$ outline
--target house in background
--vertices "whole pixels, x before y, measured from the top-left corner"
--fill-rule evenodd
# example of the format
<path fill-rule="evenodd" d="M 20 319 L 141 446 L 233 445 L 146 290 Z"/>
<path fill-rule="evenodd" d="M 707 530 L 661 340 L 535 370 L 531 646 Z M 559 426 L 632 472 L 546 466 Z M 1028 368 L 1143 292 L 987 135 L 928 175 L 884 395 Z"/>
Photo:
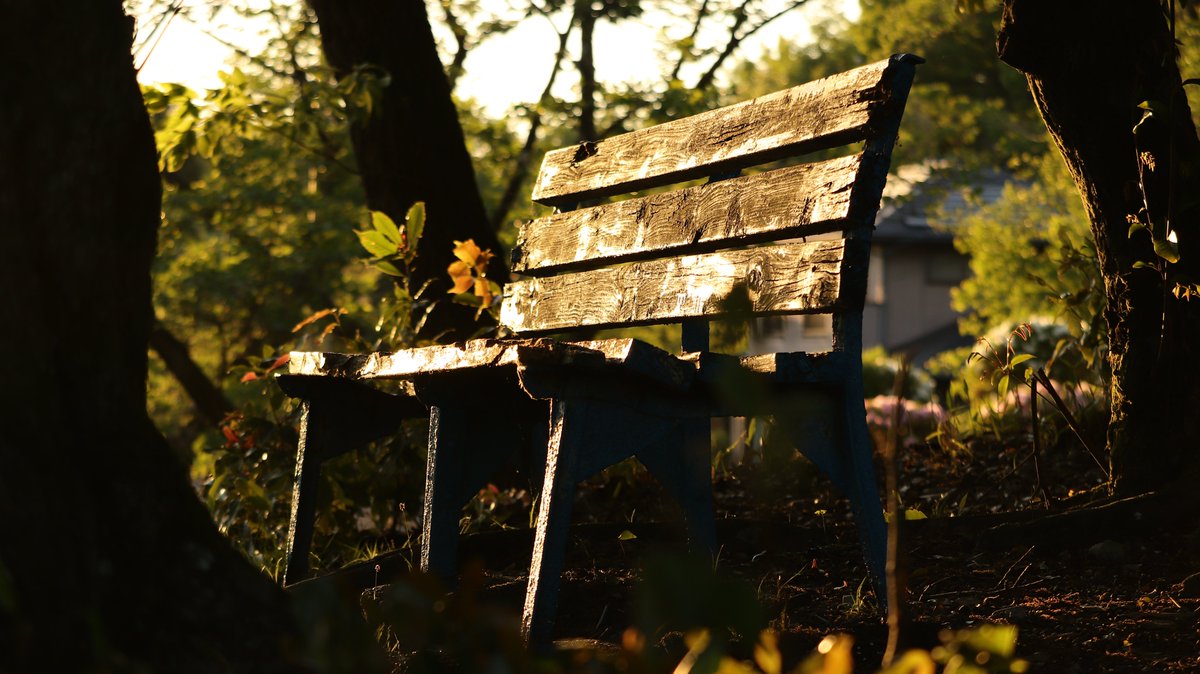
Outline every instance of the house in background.
<path fill-rule="evenodd" d="M 890 353 L 904 353 L 918 366 L 940 352 L 973 342 L 959 334 L 957 325 L 959 314 L 950 307 L 950 291 L 968 275 L 968 259 L 953 247 L 953 233 L 930 226 L 935 213 L 971 208 L 961 192 L 932 176 L 929 166 L 902 166 L 890 180 L 877 218 L 872 247 L 862 333 L 864 349 L 881 346 Z M 750 340 L 749 353 L 796 351 L 820 352 L 830 350 L 832 337 L 832 317 L 827 314 L 761 318 Z M 973 181 L 978 198 L 987 204 L 999 199 L 1008 176 L 996 172 Z"/>

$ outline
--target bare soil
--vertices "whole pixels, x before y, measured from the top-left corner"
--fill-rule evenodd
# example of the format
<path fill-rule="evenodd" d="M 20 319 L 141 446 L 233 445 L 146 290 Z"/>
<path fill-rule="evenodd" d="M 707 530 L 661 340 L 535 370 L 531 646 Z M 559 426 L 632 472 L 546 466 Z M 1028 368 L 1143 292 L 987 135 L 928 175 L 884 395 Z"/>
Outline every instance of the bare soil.
<path fill-rule="evenodd" d="M 1032 521 L 1103 499 L 1103 475 L 1088 456 L 1068 442 L 1047 450 L 1036 470 L 1030 448 L 978 441 L 967 451 L 952 455 L 924 445 L 902 451 L 899 485 L 903 502 L 927 518 L 905 521 L 902 537 L 908 592 L 906 645 L 931 649 L 942 631 L 992 622 L 1018 626 L 1018 655 L 1031 663 L 1034 671 L 1081 672 L 1200 672 L 1200 525 L 1186 517 L 1137 521 L 1131 527 L 1070 530 L 1069 535 L 997 534 L 994 526 Z M 886 643 L 886 629 L 868 580 L 847 504 L 829 490 L 806 462 L 796 458 L 767 465 L 751 462 L 715 480 L 721 572 L 752 583 L 772 628 L 779 632 L 786 663 L 796 663 L 830 633 L 854 635 L 859 671 L 875 671 Z M 641 561 L 656 548 L 680 544 L 680 515 L 649 476 L 626 470 L 588 481 L 580 491 L 558 615 L 558 636 L 616 643 L 635 618 L 632 608 Z M 518 611 L 522 602 L 532 536 L 528 529 L 482 531 L 463 538 L 460 556 L 483 563 L 488 583 L 482 599 Z M 667 649 L 683 651 L 676 634 L 663 640 Z"/>

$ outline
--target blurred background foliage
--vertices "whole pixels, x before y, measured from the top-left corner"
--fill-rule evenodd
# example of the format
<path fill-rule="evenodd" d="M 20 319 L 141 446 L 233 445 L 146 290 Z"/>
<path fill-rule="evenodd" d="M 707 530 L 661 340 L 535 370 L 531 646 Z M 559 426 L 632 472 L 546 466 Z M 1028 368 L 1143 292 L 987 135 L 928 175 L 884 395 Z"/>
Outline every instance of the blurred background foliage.
<path fill-rule="evenodd" d="M 552 20 L 569 50 L 559 53 L 552 72 L 574 70 L 575 87 L 548 87 L 541 99 L 517 103 L 504 115 L 489 114 L 477 100 L 455 99 L 481 195 L 500 243 L 512 244 L 516 221 L 541 213 L 526 196 L 541 153 L 595 135 L 610 135 L 817 78 L 908 50 L 926 57 L 905 116 L 895 163 L 929 163 L 973 198 L 969 178 L 982 168 L 1007 171 L 1011 178 L 999 201 L 937 217 L 937 225 L 955 233 L 956 248 L 969 257 L 972 274 L 953 294 L 963 333 L 978 338 L 1017 322 L 1038 321 L 1029 349 L 1057 380 L 1098 390 L 1104 382 L 1102 300 L 1091 237 L 1075 188 L 1049 141 L 1022 77 L 995 58 L 998 8 L 961 12 L 944 0 L 860 0 L 861 13 L 851 20 L 828 0 L 808 0 L 768 8 L 763 3 L 650 1 L 514 2 L 515 13 L 495 14 L 488 3 L 445 0 L 426 3 L 452 83 L 463 71 L 467 51 L 518 22 Z M 268 377 L 290 349 L 392 349 L 426 343 L 432 336 L 392 328 L 434 300 L 372 266 L 354 231 L 372 227 L 350 140 L 351 123 L 374 116 L 390 74 L 368 67 L 337 79 L 323 59 L 316 15 L 302 2 L 228 3 L 245 17 L 265 17 L 272 28 L 261 51 L 235 53 L 218 89 L 198 93 L 176 83 L 147 86 L 144 94 L 156 128 L 165 188 L 159 255 L 155 265 L 155 314 L 163 335 L 154 348 L 148 385 L 153 419 L 185 461 L 218 523 L 263 568 L 278 573 L 286 526 L 296 439 L 297 411 Z M 350 561 L 382 546 L 411 547 L 423 475 L 424 429 L 416 422 L 390 442 L 339 459 L 326 469 L 315 553 L 326 565 Z M 675 39 L 661 38 L 662 78 L 652 83 L 598 81 L 577 53 L 588 24 L 651 20 L 672 22 Z M 986 429 L 980 405 L 998 406 L 988 373 L 966 367 L 969 349 L 935 359 L 929 369 L 944 382 L 939 392 L 925 373 L 915 373 L 905 394 L 969 413 L 953 431 L 955 439 Z M 803 6 L 812 23 L 812 42 L 781 41 L 757 54 L 738 49 L 742 40 L 785 10 Z M 1200 25 L 1187 13 L 1179 24 L 1183 71 L 1197 73 Z M 888 394 L 896 363 L 882 352 L 867 357 L 874 395 Z M 504 526 L 477 504 L 464 512 L 464 527 Z M 167 0 L 138 3 L 142 16 L 155 17 L 179 5 Z M 662 330 L 645 333 L 655 342 L 669 347 L 678 336 Z M 419 254 L 452 263 L 452 251 L 419 249 Z M 735 350 L 745 335 L 726 335 L 717 338 Z M 930 442 L 944 442 L 946 428 L 930 433 Z M 188 6 L 198 22 L 206 6 Z"/>

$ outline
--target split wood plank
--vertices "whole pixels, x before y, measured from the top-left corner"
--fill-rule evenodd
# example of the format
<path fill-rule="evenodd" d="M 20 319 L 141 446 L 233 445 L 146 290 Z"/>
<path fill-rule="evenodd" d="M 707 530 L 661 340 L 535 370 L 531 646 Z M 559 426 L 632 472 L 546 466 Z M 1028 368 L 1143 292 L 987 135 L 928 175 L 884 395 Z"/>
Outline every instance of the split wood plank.
<path fill-rule="evenodd" d="M 735 314 L 754 315 L 827 312 L 841 308 L 841 273 L 847 240 L 786 244 L 631 263 L 627 265 L 515 282 L 507 285 L 500 321 L 515 332 L 526 334 L 559 331 L 572 328 L 647 324 Z"/>
<path fill-rule="evenodd" d="M 865 139 L 875 110 L 885 106 L 891 89 L 887 82 L 894 70 L 889 59 L 843 73 L 727 107 L 603 140 L 549 152 L 545 157 L 531 196 L 535 202 L 560 205 L 681 181 L 826 148 L 836 147 Z"/>
<path fill-rule="evenodd" d="M 559 365 L 588 362 L 600 365 L 604 359 L 603 354 L 587 348 L 546 339 L 506 340 L 488 340 L 484 339 L 455 344 L 408 349 L 392 353 L 346 354 L 319 352 L 292 352 L 289 362 L 289 374 L 331 376 L 355 379 L 410 378 L 417 376 L 484 368 L 491 369 L 506 365 L 515 366 L 520 362 L 552 361 Z"/>
<path fill-rule="evenodd" d="M 825 233 L 845 228 L 852 215 L 852 193 L 862 162 L 862 154 L 810 164 L 800 165 L 712 183 L 548 216 L 523 225 L 512 253 L 512 271 L 537 276 L 671 254 L 695 253 L 758 242 Z M 878 205 L 878 199 L 864 211 L 873 214 Z M 869 227 L 873 222 L 855 222 Z"/>
<path fill-rule="evenodd" d="M 408 396 L 415 396 L 414 385 L 408 379 L 418 379 L 425 383 L 444 374 L 469 370 L 546 365 L 554 367 L 576 366 L 584 368 L 617 367 L 623 375 L 630 375 L 678 390 L 687 389 L 696 378 L 696 366 L 641 340 L 622 338 L 566 343 L 545 339 L 505 340 L 474 340 L 463 343 L 416 348 L 393 353 L 347 354 L 327 352 L 291 352 L 289 371 L 280 381 L 288 384 L 290 393 L 298 393 L 297 387 L 309 383 L 331 386 L 330 380 L 399 379 Z M 367 389 L 378 396 L 385 394 Z"/>

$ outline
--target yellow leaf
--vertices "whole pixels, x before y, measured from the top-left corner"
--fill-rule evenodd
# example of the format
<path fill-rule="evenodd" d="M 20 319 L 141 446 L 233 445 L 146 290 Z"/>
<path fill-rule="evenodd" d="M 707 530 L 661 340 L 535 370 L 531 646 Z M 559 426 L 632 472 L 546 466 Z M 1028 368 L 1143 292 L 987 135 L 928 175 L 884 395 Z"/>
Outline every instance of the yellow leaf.
<path fill-rule="evenodd" d="M 448 294 L 457 294 L 464 293 L 471 289 L 474 283 L 474 279 L 469 275 L 465 275 L 463 276 L 453 277 L 454 285 L 448 292 Z"/>
<path fill-rule="evenodd" d="M 822 674 L 851 674 L 853 670 L 853 657 L 852 653 L 853 637 L 846 635 L 831 635 L 824 638 L 818 646 L 818 653 L 824 656 L 821 667 L 818 671 Z"/>
<path fill-rule="evenodd" d="M 479 252 L 475 260 L 474 265 L 476 272 L 481 276 L 486 276 L 487 268 L 490 261 L 495 255 L 488 249 Z"/>
<path fill-rule="evenodd" d="M 755 661 L 764 674 L 779 674 L 782 670 L 782 656 L 778 648 L 778 642 L 776 634 L 769 630 L 765 630 L 760 634 L 759 643 L 755 645 L 754 655 Z"/>
<path fill-rule="evenodd" d="M 476 278 L 474 285 L 474 294 L 478 297 L 482 298 L 484 306 L 490 306 L 492 299 L 492 295 L 490 287 L 486 279 L 482 278 Z"/>
<path fill-rule="evenodd" d="M 456 246 L 453 250 L 455 257 L 463 262 L 473 266 L 481 253 L 480 249 L 471 238 L 465 241 L 455 241 Z"/>

